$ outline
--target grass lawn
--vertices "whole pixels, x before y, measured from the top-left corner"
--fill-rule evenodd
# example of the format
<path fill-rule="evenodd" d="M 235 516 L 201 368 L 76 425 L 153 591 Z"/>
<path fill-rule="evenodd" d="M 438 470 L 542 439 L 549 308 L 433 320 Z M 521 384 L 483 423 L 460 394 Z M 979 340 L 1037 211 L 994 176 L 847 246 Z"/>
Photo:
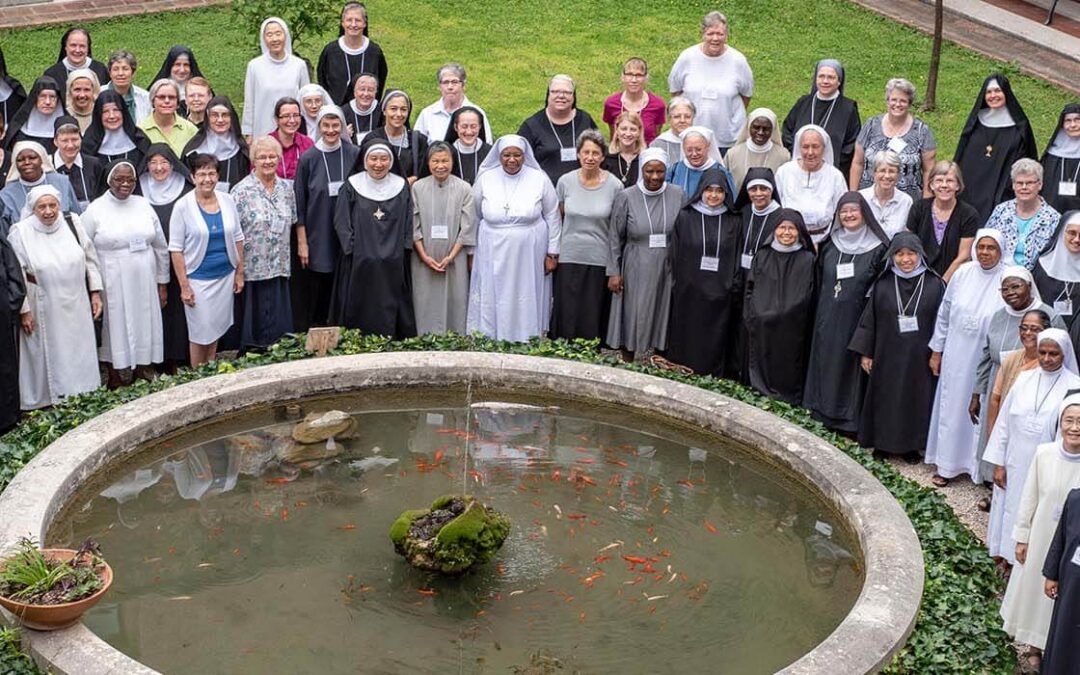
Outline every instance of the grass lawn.
<path fill-rule="evenodd" d="M 383 47 L 390 65 L 390 85 L 410 92 L 418 109 L 436 99 L 435 68 L 448 61 L 461 61 L 469 71 L 468 96 L 486 109 L 497 134 L 515 132 L 520 122 L 543 105 L 547 77 L 558 72 L 569 73 L 578 81 L 579 104 L 599 121 L 603 98 L 618 89 L 622 60 L 634 54 L 648 59 L 653 74 L 651 90 L 666 96 L 666 75 L 679 51 L 698 40 L 700 17 L 718 5 L 700 0 L 670 0 L 629 4 L 603 0 L 528 2 L 521 0 L 370 0 L 371 37 Z M 930 38 L 842 0 L 730 0 L 722 5 L 731 23 L 731 44 L 746 54 L 756 77 L 756 91 L 751 106 L 770 106 L 782 119 L 795 100 L 809 89 L 813 62 L 822 57 L 840 58 L 847 70 L 846 94 L 858 101 L 864 118 L 883 112 L 884 84 L 889 77 L 904 76 L 924 90 L 930 51 Z M 129 48 L 140 60 L 137 83 L 147 87 L 172 43 L 191 45 L 203 71 L 218 90 L 239 103 L 246 61 L 257 54 L 257 27 L 245 27 L 226 6 L 202 10 L 102 21 L 90 24 L 97 59 L 105 60 L 112 49 Z M 948 43 L 944 48 L 937 111 L 924 116 L 939 141 L 939 156 L 951 157 L 959 133 L 985 75 L 1003 67 L 1037 132 L 1040 153 L 1063 105 L 1072 97 L 1065 91 Z M 0 38 L 11 72 L 27 86 L 55 59 L 62 27 L 0 31 Z M 315 62 L 323 45 L 337 34 L 336 22 L 320 35 L 302 35 L 296 51 Z"/>

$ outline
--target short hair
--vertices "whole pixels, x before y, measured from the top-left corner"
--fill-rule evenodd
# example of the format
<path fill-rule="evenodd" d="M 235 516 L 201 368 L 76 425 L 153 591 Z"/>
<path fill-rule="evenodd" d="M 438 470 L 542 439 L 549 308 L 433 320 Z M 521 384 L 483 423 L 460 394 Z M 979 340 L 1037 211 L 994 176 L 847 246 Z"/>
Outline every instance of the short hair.
<path fill-rule="evenodd" d="M 281 111 L 282 108 L 287 105 L 296 105 L 298 109 L 302 110 L 301 104 L 293 97 L 286 96 L 279 98 L 276 102 L 273 110 L 274 118 L 276 119 L 280 117 Z"/>
<path fill-rule="evenodd" d="M 1034 309 L 1025 312 L 1021 318 L 1021 322 L 1027 315 L 1033 314 L 1037 316 L 1042 324 L 1044 329 L 1050 327 L 1051 323 L 1051 318 L 1046 312 L 1040 309 Z"/>
<path fill-rule="evenodd" d="M 155 98 L 162 87 L 168 86 L 174 89 L 177 96 L 179 96 L 179 89 L 177 84 L 170 79 L 166 78 L 160 78 L 151 85 L 149 92 L 151 99 Z"/>
<path fill-rule="evenodd" d="M 721 25 L 726 28 L 728 28 L 728 19 L 723 13 L 714 10 L 705 14 L 701 22 L 701 30 L 703 32 L 709 28 L 717 25 Z"/>
<path fill-rule="evenodd" d="M 963 192 L 965 185 L 961 169 L 959 165 L 955 162 L 947 160 L 942 160 L 935 163 L 929 174 L 927 181 L 929 183 L 933 181 L 936 177 L 946 175 L 951 171 L 954 173 L 958 184 L 958 193 Z"/>
<path fill-rule="evenodd" d="M 618 128 L 625 120 L 637 126 L 638 132 L 634 150 L 639 154 L 647 148 L 645 140 L 643 123 L 639 114 L 631 111 L 623 110 L 616 118 L 612 126 L 613 131 L 611 140 L 608 149 L 612 154 L 620 151 L 617 135 Z"/>
<path fill-rule="evenodd" d="M 212 95 L 213 90 L 209 81 L 205 77 L 197 76 L 187 80 L 185 88 L 192 86 L 198 86 L 205 87 Z"/>
<path fill-rule="evenodd" d="M 439 68 L 436 75 L 438 84 L 441 84 L 442 75 L 444 71 L 450 71 L 464 84 L 467 80 L 465 67 L 459 63 L 447 63 Z"/>
<path fill-rule="evenodd" d="M 109 57 L 107 63 L 107 69 L 111 70 L 111 67 L 116 63 L 123 61 L 127 63 L 133 71 L 137 71 L 137 61 L 135 56 L 131 51 L 120 49 L 112 52 Z"/>
<path fill-rule="evenodd" d="M 557 81 L 563 81 L 568 82 L 574 91 L 576 92 L 577 87 L 575 82 L 573 78 L 569 75 L 560 73 L 555 75 L 551 77 L 549 81 L 548 90 L 550 91 L 551 86 Z"/>
<path fill-rule="evenodd" d="M 885 92 L 886 100 L 892 92 L 897 90 L 907 95 L 909 100 L 909 105 L 914 105 L 916 98 L 916 91 L 914 85 L 908 80 L 904 78 L 892 78 L 886 83 Z"/>
<path fill-rule="evenodd" d="M 1014 181 L 1021 175 L 1035 175 L 1039 181 L 1043 180 L 1044 174 L 1043 167 L 1038 161 L 1028 158 L 1021 158 L 1012 164 L 1010 171 L 1010 179 Z"/>
<path fill-rule="evenodd" d="M 648 66 L 646 60 L 641 57 L 634 56 L 626 60 L 623 64 L 622 68 L 624 72 L 628 67 L 635 66 L 640 66 L 645 73 L 645 79 L 648 80 Z"/>
<path fill-rule="evenodd" d="M 875 172 L 883 165 L 892 166 L 898 168 L 901 166 L 901 159 L 898 154 L 890 150 L 885 150 L 876 154 L 872 163 L 872 167 Z"/>
<path fill-rule="evenodd" d="M 213 168 L 217 173 L 218 169 L 218 161 L 215 156 L 207 153 L 198 153 L 190 160 L 190 166 L 192 174 L 197 173 L 200 169 Z"/>
<path fill-rule="evenodd" d="M 54 130 L 54 139 L 57 139 L 63 133 L 75 133 L 82 137 L 82 133 L 81 129 L 77 123 L 66 123 Z"/>
<path fill-rule="evenodd" d="M 598 146 L 603 154 L 605 151 L 605 145 L 603 136 L 597 129 L 586 129 L 579 133 L 575 143 L 576 152 L 580 152 L 586 142 L 592 142 Z"/>
<path fill-rule="evenodd" d="M 440 152 L 445 152 L 452 155 L 451 146 L 443 140 L 433 142 L 429 145 L 427 150 L 426 159 L 430 160 L 432 156 Z"/>
<path fill-rule="evenodd" d="M 669 102 L 667 106 L 667 113 L 670 118 L 675 108 L 682 106 L 690 109 L 692 115 L 696 116 L 696 105 L 688 98 L 684 96 L 674 96 Z"/>
<path fill-rule="evenodd" d="M 273 137 L 268 135 L 258 136 L 251 142 L 249 153 L 253 159 L 259 150 L 266 148 L 272 150 L 279 159 L 283 157 L 283 150 L 279 141 Z"/>
<path fill-rule="evenodd" d="M 341 18 L 343 19 L 346 13 L 351 10 L 360 10 L 363 15 L 366 24 L 368 19 L 367 15 L 366 6 L 361 2 L 348 2 L 343 7 L 341 11 Z"/>

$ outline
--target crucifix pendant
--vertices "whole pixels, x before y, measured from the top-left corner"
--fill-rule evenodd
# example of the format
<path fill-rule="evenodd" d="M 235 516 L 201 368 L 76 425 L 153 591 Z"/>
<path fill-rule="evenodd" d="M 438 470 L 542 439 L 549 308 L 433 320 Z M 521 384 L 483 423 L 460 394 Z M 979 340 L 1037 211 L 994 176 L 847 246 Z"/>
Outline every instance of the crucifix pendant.
<path fill-rule="evenodd" d="M 842 285 L 840 281 L 838 280 L 835 285 L 833 291 L 834 289 L 834 299 L 838 297 L 842 290 Z"/>
<path fill-rule="evenodd" d="M 504 207 L 504 216 L 508 216 L 510 208 L 510 204 L 505 202 Z"/>
<path fill-rule="evenodd" d="M 381 209 L 381 207 L 377 207 L 376 211 L 372 214 L 375 218 L 375 219 L 380 221 L 384 218 L 385 214 Z"/>
<path fill-rule="evenodd" d="M 987 145 L 986 148 L 985 153 L 985 157 L 989 158 L 992 157 L 993 150 L 993 146 L 991 145 Z"/>

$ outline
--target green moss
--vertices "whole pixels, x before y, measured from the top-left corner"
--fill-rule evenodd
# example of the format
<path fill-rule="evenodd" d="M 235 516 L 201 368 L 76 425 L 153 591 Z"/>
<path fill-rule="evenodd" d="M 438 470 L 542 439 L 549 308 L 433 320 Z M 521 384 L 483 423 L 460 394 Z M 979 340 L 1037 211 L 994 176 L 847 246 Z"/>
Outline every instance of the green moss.
<path fill-rule="evenodd" d="M 494 558 L 510 531 L 510 521 L 506 516 L 486 507 L 473 499 L 469 503 L 464 513 L 448 523 L 436 534 L 435 559 L 445 573 L 458 573 L 475 564 L 483 564 Z"/>
<path fill-rule="evenodd" d="M 426 514 L 427 510 L 407 510 L 400 515 L 390 528 L 390 538 L 397 550 L 401 551 L 410 528 L 413 522 L 418 518 Z"/>

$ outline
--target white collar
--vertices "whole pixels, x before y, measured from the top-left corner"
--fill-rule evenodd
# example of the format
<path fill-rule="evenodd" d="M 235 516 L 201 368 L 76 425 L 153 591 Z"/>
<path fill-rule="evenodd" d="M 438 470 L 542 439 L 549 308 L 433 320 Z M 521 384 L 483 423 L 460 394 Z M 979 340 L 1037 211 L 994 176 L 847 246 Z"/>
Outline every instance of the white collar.
<path fill-rule="evenodd" d="M 59 151 L 56 151 L 52 157 L 54 167 L 66 166 Z M 83 169 L 82 153 L 78 152 L 73 161 L 73 165 Z"/>
<path fill-rule="evenodd" d="M 122 126 L 120 129 L 112 130 L 105 130 L 102 140 L 98 150 L 99 154 L 111 156 L 121 155 L 136 148 L 136 144 L 124 132 Z"/>
<path fill-rule="evenodd" d="M 1008 110 L 1006 104 L 998 108 L 983 108 L 979 110 L 978 115 L 979 120 L 982 125 L 989 128 L 1002 128 L 1015 126 L 1015 122 Z"/>
<path fill-rule="evenodd" d="M 350 177 L 349 182 L 361 196 L 374 201 L 386 201 L 398 195 L 406 185 L 405 180 L 396 174 L 389 173 L 383 178 L 379 180 L 372 179 L 366 170 Z"/>
<path fill-rule="evenodd" d="M 338 46 L 346 55 L 358 55 L 364 53 L 370 44 L 370 40 L 366 36 L 362 36 L 362 43 L 360 47 L 356 49 L 349 48 L 345 42 L 345 36 L 338 37 Z"/>

